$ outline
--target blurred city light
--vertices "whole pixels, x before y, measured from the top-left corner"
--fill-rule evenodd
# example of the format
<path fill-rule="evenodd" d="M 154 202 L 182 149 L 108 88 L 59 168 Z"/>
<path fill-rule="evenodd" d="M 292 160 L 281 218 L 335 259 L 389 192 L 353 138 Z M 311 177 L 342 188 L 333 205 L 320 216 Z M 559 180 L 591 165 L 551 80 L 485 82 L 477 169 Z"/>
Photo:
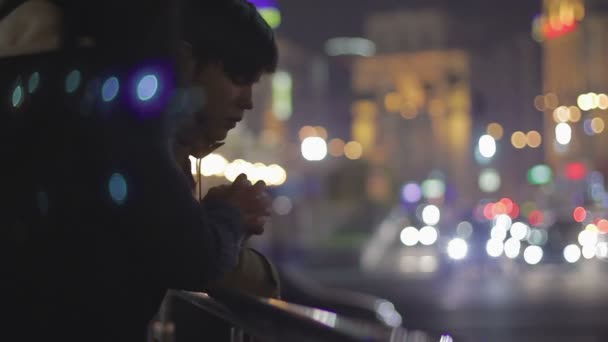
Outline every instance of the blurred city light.
<path fill-rule="evenodd" d="M 521 222 L 516 222 L 511 226 L 510 233 L 512 237 L 513 238 L 519 240 L 525 240 L 527 236 L 529 231 L 529 227 L 525 224 Z"/>
<path fill-rule="evenodd" d="M 556 94 L 552 93 L 547 93 L 544 97 L 545 105 L 546 109 L 548 109 L 552 110 L 558 107 L 559 104 L 559 100 Z"/>
<path fill-rule="evenodd" d="M 33 72 L 30 76 L 29 80 L 28 81 L 28 93 L 32 94 L 38 89 L 40 81 L 40 73 L 38 72 Z"/>
<path fill-rule="evenodd" d="M 512 134 L 511 138 L 511 142 L 514 147 L 518 149 L 521 149 L 525 147 L 527 143 L 527 139 L 526 134 L 520 131 L 517 131 Z"/>
<path fill-rule="evenodd" d="M 573 213 L 573 217 L 575 221 L 581 223 L 586 219 L 587 213 L 585 208 L 581 207 L 578 207 L 574 209 Z"/>
<path fill-rule="evenodd" d="M 564 259 L 569 263 L 576 263 L 581 257 L 581 250 L 578 246 L 574 244 L 570 244 L 564 248 L 563 253 Z"/>
<path fill-rule="evenodd" d="M 278 196 L 273 200 L 272 205 L 274 212 L 279 215 L 288 215 L 291 211 L 293 209 L 293 205 L 291 200 L 289 197 L 283 196 Z"/>
<path fill-rule="evenodd" d="M 410 226 L 403 229 L 400 234 L 400 239 L 402 243 L 406 246 L 415 246 L 419 241 L 420 236 L 419 231 L 414 227 Z"/>
<path fill-rule="evenodd" d="M 361 158 L 363 152 L 363 148 L 361 144 L 355 141 L 349 141 L 344 147 L 344 152 L 345 156 L 349 159 L 354 160 Z"/>
<path fill-rule="evenodd" d="M 592 131 L 596 134 L 599 134 L 603 132 L 605 128 L 605 123 L 603 119 L 598 117 L 596 117 L 591 120 L 591 127 Z"/>
<path fill-rule="evenodd" d="M 406 184 L 405 184 L 402 190 L 402 198 L 405 202 L 410 203 L 417 203 L 422 197 L 422 190 L 420 186 L 416 183 L 408 183 Z"/>
<path fill-rule="evenodd" d="M 559 144 L 564 145 L 566 145 L 570 143 L 572 136 L 572 130 L 570 125 L 566 123 L 560 123 L 556 126 L 555 131 L 556 140 Z"/>
<path fill-rule="evenodd" d="M 300 139 L 302 142 L 305 138 L 310 137 L 316 136 L 316 131 L 314 127 L 306 125 L 308 126 L 301 127 L 298 134 Z"/>
<path fill-rule="evenodd" d="M 421 186 L 423 195 L 426 199 L 438 199 L 444 196 L 445 192 L 445 184 L 442 180 L 438 179 L 428 179 L 424 181 Z"/>
<path fill-rule="evenodd" d="M 468 245 L 466 241 L 460 238 L 455 238 L 448 242 L 447 251 L 449 257 L 455 260 L 460 260 L 465 258 L 468 252 Z"/>
<path fill-rule="evenodd" d="M 488 135 L 484 135 L 480 137 L 478 145 L 480 154 L 484 157 L 487 158 L 491 158 L 495 155 L 496 151 L 496 142 L 492 136 Z"/>
<path fill-rule="evenodd" d="M 581 231 L 578 236 L 578 241 L 580 245 L 584 247 L 586 246 L 590 246 L 594 248 L 598 241 L 598 236 L 597 232 L 590 230 L 584 229 L 586 230 Z"/>
<path fill-rule="evenodd" d="M 504 244 L 504 250 L 505 256 L 506 256 L 511 259 L 513 259 L 517 258 L 520 252 L 521 247 L 521 243 L 518 239 L 514 238 L 509 238 Z"/>
<path fill-rule="evenodd" d="M 473 231 L 473 227 L 471 223 L 467 221 L 463 221 L 458 224 L 456 229 L 456 233 L 458 237 L 466 240 L 467 239 L 472 235 Z"/>
<path fill-rule="evenodd" d="M 219 176 L 223 175 L 226 168 L 229 162 L 222 156 L 218 154 L 212 153 L 203 158 L 200 162 L 201 166 L 201 174 L 204 176 L 210 176 L 215 175 Z M 190 163 L 194 169 L 193 175 L 197 173 L 196 168 L 196 163 Z"/>
<path fill-rule="evenodd" d="M 548 232 L 542 229 L 532 229 L 529 234 L 527 238 L 529 244 L 532 245 L 543 246 L 547 243 L 548 237 Z"/>
<path fill-rule="evenodd" d="M 498 240 L 503 241 L 506 239 L 507 235 L 507 230 L 502 227 L 498 226 L 494 226 L 491 230 L 491 239 L 494 240 Z"/>
<path fill-rule="evenodd" d="M 556 123 L 564 123 L 569 121 L 570 115 L 569 108 L 564 106 L 560 106 L 553 111 L 553 118 Z"/>
<path fill-rule="evenodd" d="M 489 193 L 496 192 L 500 188 L 501 184 L 501 179 L 499 174 L 497 170 L 493 169 L 482 169 L 479 177 L 478 184 L 480 189 L 484 192 Z"/>
<path fill-rule="evenodd" d="M 301 146 L 301 151 L 302 155 L 306 160 L 313 161 L 318 161 L 322 160 L 326 157 L 327 153 L 327 146 L 326 141 L 319 137 L 307 137 L 302 141 Z"/>
<path fill-rule="evenodd" d="M 549 166 L 542 164 L 532 167 L 528 172 L 528 183 L 535 185 L 542 185 L 550 183 L 552 181 L 553 175 L 551 168 Z"/>
<path fill-rule="evenodd" d="M 367 57 L 375 55 L 376 50 L 375 43 L 365 38 L 355 37 L 337 37 L 328 40 L 325 45 L 325 51 L 330 56 L 350 55 Z"/>
<path fill-rule="evenodd" d="M 119 80 L 115 77 L 110 77 L 103 83 L 101 91 L 103 101 L 108 102 L 112 101 L 118 94 L 120 86 L 119 84 Z"/>
<path fill-rule="evenodd" d="M 274 29 L 281 25 L 281 14 L 275 0 L 251 0 L 250 2 L 255 5 L 258 11 L 262 17 L 270 27 Z"/>
<path fill-rule="evenodd" d="M 535 265 L 537 264 L 542 260 L 543 256 L 543 251 L 541 247 L 533 245 L 534 246 L 529 246 L 524 250 L 524 254 L 523 254 L 525 262 L 531 265 Z"/>
<path fill-rule="evenodd" d="M 490 136 L 496 140 L 500 140 L 503 137 L 504 131 L 503 127 L 498 123 L 490 123 L 487 128 L 487 132 Z"/>
<path fill-rule="evenodd" d="M 66 75 L 65 85 L 65 89 L 67 93 L 72 93 L 76 91 L 80 85 L 81 81 L 81 74 L 79 70 L 73 70 Z"/>
<path fill-rule="evenodd" d="M 542 139 L 541 134 L 537 131 L 529 131 L 526 136 L 527 144 L 529 147 L 534 148 L 538 148 L 542 143 Z"/>
<path fill-rule="evenodd" d="M 512 220 L 511 217 L 505 214 L 501 214 L 495 217 L 494 224 L 495 227 L 499 227 L 504 230 L 505 230 L 505 232 L 509 230 L 512 224 Z"/>
<path fill-rule="evenodd" d="M 495 258 L 501 256 L 504 250 L 504 245 L 502 240 L 492 238 L 492 239 L 488 240 L 486 244 L 486 251 L 488 255 Z"/>
<path fill-rule="evenodd" d="M 601 242 L 597 244 L 596 249 L 596 256 L 597 258 L 605 260 L 607 257 L 608 259 L 608 243 L 606 242 Z"/>
<path fill-rule="evenodd" d="M 569 120 L 574 123 L 579 122 L 582 116 L 581 110 L 577 107 L 575 106 L 571 106 L 567 109 L 569 109 Z"/>
<path fill-rule="evenodd" d="M 565 173 L 566 177 L 570 180 L 579 181 L 584 179 L 587 175 L 587 168 L 584 163 L 578 162 L 573 162 L 575 163 L 570 163 L 566 165 L 565 169 Z"/>
<path fill-rule="evenodd" d="M 426 227 L 421 228 L 419 232 L 419 240 L 422 245 L 430 246 L 436 242 L 438 238 L 438 234 L 437 230 L 433 227 L 429 226 L 424 226 Z"/>
<path fill-rule="evenodd" d="M 582 249 L 582 255 L 584 258 L 589 260 L 594 258 L 596 255 L 596 246 L 594 245 L 584 245 Z"/>
<path fill-rule="evenodd" d="M 425 224 L 430 225 L 436 225 L 440 220 L 440 210 L 437 206 L 433 205 L 429 205 L 424 207 L 422 211 L 422 219 Z"/>
<path fill-rule="evenodd" d="M 288 120 L 291 116 L 293 111 L 292 98 L 292 93 L 293 83 L 291 74 L 286 71 L 276 71 L 272 76 L 272 110 L 276 118 L 281 121 Z"/>
<path fill-rule="evenodd" d="M 344 155 L 344 151 L 345 143 L 342 139 L 337 138 L 333 138 L 335 139 L 330 140 L 328 147 L 329 147 L 329 152 L 331 156 L 338 157 Z"/>
<path fill-rule="evenodd" d="M 583 129 L 586 135 L 591 136 L 592 136 L 595 134 L 593 130 L 591 125 L 592 121 L 592 119 L 588 119 L 590 118 L 586 119 L 585 118 L 583 125 Z"/>
<path fill-rule="evenodd" d="M 138 82 L 136 91 L 138 99 L 142 101 L 147 101 L 156 95 L 159 85 L 158 78 L 154 75 L 146 75 L 141 78 L 142 79 Z"/>

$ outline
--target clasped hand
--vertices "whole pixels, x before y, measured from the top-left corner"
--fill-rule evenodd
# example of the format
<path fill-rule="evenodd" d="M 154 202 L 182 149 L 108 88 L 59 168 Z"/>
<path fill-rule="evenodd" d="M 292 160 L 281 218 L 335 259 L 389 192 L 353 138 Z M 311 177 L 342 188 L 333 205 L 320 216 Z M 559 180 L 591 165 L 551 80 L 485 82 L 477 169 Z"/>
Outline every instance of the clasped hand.
<path fill-rule="evenodd" d="M 246 229 L 246 235 L 261 235 L 264 231 L 264 226 L 270 214 L 271 201 L 269 196 L 266 191 L 266 184 L 261 180 L 252 185 L 245 174 L 240 174 L 231 185 L 222 185 L 217 187 L 211 188 L 204 199 L 212 199 L 222 200 L 232 205 L 240 210 L 244 217 Z"/>

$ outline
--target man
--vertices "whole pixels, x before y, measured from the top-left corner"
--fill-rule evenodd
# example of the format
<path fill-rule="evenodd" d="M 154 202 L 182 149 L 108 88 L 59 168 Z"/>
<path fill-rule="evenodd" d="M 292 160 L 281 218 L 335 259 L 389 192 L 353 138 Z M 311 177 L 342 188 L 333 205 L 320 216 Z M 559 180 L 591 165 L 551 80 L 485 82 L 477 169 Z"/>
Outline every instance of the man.
<path fill-rule="evenodd" d="M 253 109 L 252 88 L 263 74 L 272 72 L 276 69 L 278 54 L 273 32 L 256 10 L 255 6 L 244 0 L 226 1 L 185 1 L 183 17 L 184 27 L 184 41 L 180 50 L 179 63 L 182 68 L 181 80 L 190 93 L 190 98 L 201 99 L 201 105 L 194 114 L 178 125 L 175 140 L 175 156 L 178 163 L 189 176 L 191 171 L 189 154 L 201 159 L 221 145 L 229 130 L 233 129 L 243 118 L 245 111 Z M 274 269 L 264 256 L 249 248 L 243 248 L 240 253 L 238 267 L 209 288 L 230 289 L 265 297 L 279 297 L 278 277 Z M 212 330 L 210 324 L 204 324 L 203 317 L 200 312 L 178 301 L 173 303 L 173 310 L 178 321 L 176 333 L 178 339 L 195 340 L 213 336 L 217 338 L 220 332 Z M 253 185 L 245 185 L 255 194 L 245 211 L 249 235 L 262 234 L 265 218 L 269 213 L 270 202 L 264 192 L 265 184 L 261 181 Z M 211 188 L 202 202 L 207 203 L 219 200 L 229 192 L 227 187 Z"/>
<path fill-rule="evenodd" d="M 22 129 L 23 138 L 2 147 L 12 151 L 8 160 L 10 175 L 16 175 L 21 188 L 13 185 L 5 194 L 13 201 L 3 217 L 8 227 L 26 227 L 30 233 L 4 260 L 22 260 L 14 269 L 18 274 L 5 293 L 20 289 L 15 301 L 14 329 L 23 328 L 24 340 L 44 338 L 71 340 L 136 340 L 144 335 L 145 325 L 157 308 L 167 288 L 206 290 L 212 282 L 235 268 L 244 238 L 260 231 L 259 213 L 264 213 L 264 205 L 256 206 L 262 186 L 251 187 L 243 176 L 233 184 L 213 191 L 202 206 L 191 198 L 185 180 L 168 156 L 155 122 L 143 125 L 134 120 L 128 108 L 115 100 L 111 120 L 100 121 L 98 115 L 78 116 L 78 107 L 65 107 L 72 98 L 59 87 L 42 86 L 32 97 L 28 106 L 12 105 L 22 115 L 9 118 L 35 118 L 35 136 Z M 94 18 L 96 23 L 105 24 L 110 16 L 83 17 L 76 15 L 80 2 L 55 1 L 61 6 L 49 7 L 55 32 L 47 32 L 53 43 L 31 48 L 28 39 L 41 36 L 30 32 L 16 40 L 9 37 L 5 42 L 19 42 L 20 46 L 9 46 L 6 55 L 17 55 L 61 48 L 57 44 L 72 35 L 88 37 L 98 51 L 73 51 L 53 53 L 38 59 L 27 57 L 27 61 L 40 61 L 38 65 L 25 64 L 23 73 L 39 70 L 45 84 L 61 84 L 65 75 L 59 71 L 86 65 L 102 75 L 106 67 L 122 63 L 125 55 L 130 55 L 129 63 L 166 54 L 171 39 L 157 39 L 164 33 L 164 25 L 157 36 L 148 33 L 147 25 L 134 24 L 139 16 L 146 23 L 168 15 L 158 10 L 153 17 L 135 9 L 121 13 L 121 23 L 108 32 L 86 20 Z M 229 118 L 234 121 L 243 117 L 210 117 L 206 120 L 200 112 L 194 125 L 181 125 L 178 145 L 183 143 L 197 156 L 205 153 L 193 147 L 212 147 L 187 132 L 219 122 L 226 126 Z M 9 28 L 17 26 L 30 17 L 20 13 L 32 4 L 47 2 L 30 0 L 3 19 Z M 34 172 L 34 150 L 35 146 L 45 159 L 44 178 Z M 215 83 L 218 69 L 210 68 L 196 76 L 207 80 L 207 84 Z M 15 79 L 15 67 L 2 65 L 5 76 Z M 164 8 L 165 2 L 160 0 L 142 8 L 146 10 Z M 127 39 L 117 32 L 128 27 L 126 23 L 135 25 Z M 209 141 L 222 140 L 226 135 L 214 130 Z M 124 81 L 129 75 L 118 72 L 115 76 Z M 72 27 L 69 36 L 60 30 L 64 27 Z M 77 54 L 82 57 L 77 64 L 71 64 Z M 105 3 L 99 10 L 115 8 Z M 3 84 L 3 90 L 19 89 Z M 76 126 L 80 117 L 87 125 Z M 90 78 L 101 77 L 91 71 Z M 20 35 L 19 29 L 9 31 Z M 201 54 L 193 49 L 193 56 Z"/>

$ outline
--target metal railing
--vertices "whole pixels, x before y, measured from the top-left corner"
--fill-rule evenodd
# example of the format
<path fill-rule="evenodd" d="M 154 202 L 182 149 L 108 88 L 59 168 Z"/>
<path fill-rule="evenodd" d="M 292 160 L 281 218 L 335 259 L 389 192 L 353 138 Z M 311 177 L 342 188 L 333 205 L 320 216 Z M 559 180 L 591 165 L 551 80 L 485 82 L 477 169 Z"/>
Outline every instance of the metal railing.
<path fill-rule="evenodd" d="M 410 331 L 400 327 L 394 327 L 376 322 L 350 318 L 333 312 L 286 302 L 281 300 L 260 298 L 234 292 L 221 292 L 211 295 L 204 293 L 170 290 L 167 297 L 179 298 L 191 304 L 208 314 L 220 319 L 232 327 L 230 336 L 231 342 L 247 341 L 247 337 L 251 337 L 256 341 L 288 341 L 293 342 L 304 341 L 327 342 L 355 341 L 378 342 L 382 341 L 393 342 L 428 342 L 433 341 L 450 342 L 451 338 L 444 336 L 432 336 L 419 331 Z"/>

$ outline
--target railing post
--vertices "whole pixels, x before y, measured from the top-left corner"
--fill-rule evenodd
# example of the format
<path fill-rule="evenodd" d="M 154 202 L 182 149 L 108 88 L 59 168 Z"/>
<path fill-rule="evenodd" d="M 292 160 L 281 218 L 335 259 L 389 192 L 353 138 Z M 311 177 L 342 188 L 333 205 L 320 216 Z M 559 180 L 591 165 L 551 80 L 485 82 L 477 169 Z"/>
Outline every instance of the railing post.
<path fill-rule="evenodd" d="M 245 342 L 245 334 L 243 330 L 237 327 L 231 327 L 230 334 L 230 342 Z"/>

